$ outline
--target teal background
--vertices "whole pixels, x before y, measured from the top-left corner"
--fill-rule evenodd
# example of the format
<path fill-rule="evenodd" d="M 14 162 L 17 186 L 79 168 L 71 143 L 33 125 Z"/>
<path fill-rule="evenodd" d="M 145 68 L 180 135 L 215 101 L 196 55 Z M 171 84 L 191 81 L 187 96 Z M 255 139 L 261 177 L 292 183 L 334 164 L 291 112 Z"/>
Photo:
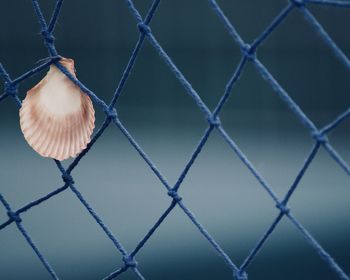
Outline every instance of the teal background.
<path fill-rule="evenodd" d="M 218 134 L 214 132 L 182 185 L 180 192 L 184 202 L 236 263 L 240 264 L 278 214 L 272 200 Z M 145 42 L 132 74 L 117 104 L 120 119 L 169 181 L 174 184 L 207 126 L 203 115 L 149 43 Z M 165 189 L 126 139 L 114 126 L 110 126 L 73 173 L 77 187 L 127 249 L 131 251 L 171 203 Z M 272 89 L 259 75 L 254 66 L 249 63 L 220 116 L 223 126 L 280 197 L 287 191 L 313 144 L 310 135 Z M 318 127 L 324 126 L 350 106 L 349 72 L 319 37 L 298 11 L 293 11 L 283 23 L 258 50 L 258 56 L 268 69 Z M 111 99 L 138 37 L 138 29 L 124 2 L 120 0 L 88 1 L 79 0 L 71 1 L 65 0 L 55 34 L 57 49 L 61 55 L 74 59 L 79 80 L 107 102 Z M 213 110 L 241 56 L 239 49 L 205 0 L 168 0 L 162 2 L 151 24 L 154 35 L 208 106 Z M 120 254 L 72 193 L 68 190 L 22 215 L 24 225 L 61 279 L 100 279 L 122 265 Z M 348 274 L 350 270 L 350 183 L 349 178 L 322 148 L 302 180 L 290 203 L 293 213 Z M 147 279 L 232 279 L 231 271 L 180 209 L 176 208 L 136 257 L 140 270 Z M 15 210 L 61 186 L 62 180 L 53 161 L 39 156 L 26 144 L 19 127 L 18 109 L 12 99 L 0 103 L 0 191 Z M 290 222 L 284 219 L 248 269 L 249 279 L 337 279 L 336 275 L 317 254 Z M 14 78 L 34 67 L 38 61 L 47 55 L 30 1 L 0 0 L 0 61 Z M 0 279 L 49 279 L 48 274 L 14 225 L 0 231 Z M 220 0 L 219 4 L 247 43 L 256 38 L 288 2 L 283 0 L 255 1 L 228 1 Z M 309 6 L 312 12 L 346 54 L 350 55 L 350 39 L 347 28 L 350 24 L 349 9 Z M 350 123 L 348 119 L 328 136 L 330 141 L 346 161 L 350 163 L 349 136 Z M 45 71 L 21 84 L 19 91 L 20 98 L 45 75 Z M 53 8 L 55 0 L 39 1 L 48 19 Z M 143 16 L 152 2 L 147 0 L 134 0 Z M 95 106 L 98 127 L 102 122 L 103 112 Z M 0 224 L 7 219 L 5 210 L 0 208 Z M 137 279 L 130 271 L 119 279 Z"/>

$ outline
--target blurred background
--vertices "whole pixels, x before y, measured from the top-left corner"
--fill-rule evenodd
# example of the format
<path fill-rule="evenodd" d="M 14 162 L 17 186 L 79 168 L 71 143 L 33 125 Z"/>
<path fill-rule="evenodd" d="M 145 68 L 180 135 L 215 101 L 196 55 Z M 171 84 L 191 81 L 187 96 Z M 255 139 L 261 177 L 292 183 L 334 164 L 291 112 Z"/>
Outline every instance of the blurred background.
<path fill-rule="evenodd" d="M 224 249 L 236 264 L 240 264 L 278 214 L 272 200 L 215 130 L 180 188 L 184 202 Z M 165 64 L 146 40 L 135 66 L 117 105 L 120 119 L 169 181 L 174 184 L 207 126 L 205 118 Z M 132 250 L 171 202 L 164 187 L 116 127 L 110 126 L 72 174 L 77 187 L 128 251 Z M 313 144 L 310 135 L 267 83 L 260 76 L 249 62 L 220 116 L 225 129 L 281 198 L 286 193 Z M 350 101 L 349 73 L 296 9 L 258 50 L 258 56 L 268 69 L 317 126 L 322 127 L 348 108 Z M 61 55 L 75 60 L 78 78 L 107 103 L 111 98 L 138 38 L 138 29 L 123 0 L 88 1 L 65 1 L 55 34 L 57 50 Z M 151 25 L 152 31 L 163 47 L 209 107 L 213 110 L 241 56 L 239 49 L 206 1 L 198 0 L 162 1 Z M 101 279 L 122 265 L 120 254 L 71 191 L 67 190 L 22 215 L 24 225 L 61 279 Z M 290 201 L 290 207 L 295 215 L 346 272 L 350 273 L 350 179 L 322 147 Z M 232 273 L 182 211 L 177 206 L 136 257 L 140 270 L 147 279 L 232 279 Z M 39 156 L 25 142 L 19 127 L 18 109 L 10 97 L 0 104 L 0 191 L 15 210 L 61 186 L 63 181 L 53 161 Z M 289 220 L 283 219 L 247 271 L 250 279 L 337 279 L 336 275 L 319 256 Z M 1 0 L 0 5 L 0 61 L 14 78 L 34 67 L 38 61 L 48 55 L 41 38 L 39 27 L 30 0 Z M 0 279 L 50 279 L 48 274 L 13 223 L 0 232 Z M 257 37 L 288 2 L 283 0 L 253 1 L 228 1 L 220 0 L 219 4 L 247 43 Z M 349 9 L 309 5 L 310 9 L 344 52 L 350 56 L 350 37 L 345 27 L 350 25 Z M 330 141 L 345 160 L 350 163 L 349 136 L 350 121 L 346 120 L 329 137 Z M 20 98 L 45 75 L 46 70 L 19 85 Z M 55 0 L 39 1 L 48 20 Z M 134 0 L 136 6 L 144 16 L 152 1 Z M 103 112 L 96 106 L 97 128 L 103 120 Z M 129 271 L 119 279 L 136 279 L 135 274 Z M 0 223 L 7 220 L 6 211 L 0 207 Z"/>

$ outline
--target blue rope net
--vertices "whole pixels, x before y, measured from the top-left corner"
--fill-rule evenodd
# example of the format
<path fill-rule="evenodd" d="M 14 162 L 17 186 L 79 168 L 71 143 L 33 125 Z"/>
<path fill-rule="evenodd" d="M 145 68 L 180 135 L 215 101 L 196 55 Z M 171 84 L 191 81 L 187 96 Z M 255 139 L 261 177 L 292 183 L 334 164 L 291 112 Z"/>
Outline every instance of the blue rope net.
<path fill-rule="evenodd" d="M 239 280 L 249 279 L 246 271 L 271 234 L 284 217 L 294 224 L 307 241 L 325 262 L 337 275 L 339 279 L 350 280 L 348 276 L 336 262 L 298 220 L 288 207 L 288 202 L 311 163 L 322 146 L 343 170 L 350 176 L 350 167 L 327 139 L 327 134 L 350 116 L 350 108 L 342 113 L 332 122 L 321 128 L 317 128 L 261 62 L 256 55 L 257 49 L 276 28 L 285 20 L 292 10 L 296 9 L 300 12 L 342 63 L 350 70 L 350 61 L 340 48 L 336 44 L 309 10 L 307 5 L 327 5 L 343 8 L 350 8 L 350 2 L 334 0 L 291 0 L 270 24 L 251 44 L 247 44 L 241 37 L 215 0 L 208 0 L 211 7 L 223 24 L 235 42 L 240 46 L 242 53 L 241 59 L 230 79 L 227 83 L 224 93 L 213 111 L 210 110 L 164 50 L 152 33 L 150 26 L 151 21 L 161 0 L 154 0 L 144 19 L 140 15 L 132 0 L 125 1 L 136 23 L 140 33 L 138 40 L 109 105 L 69 73 L 67 69 L 59 63 L 60 57 L 55 47 L 54 29 L 64 0 L 57 0 L 51 19 L 48 24 L 44 18 L 38 0 L 31 0 L 41 29 L 42 36 L 50 56 L 40 65 L 13 79 L 0 63 L 0 74 L 5 84 L 5 91 L 0 97 L 0 102 L 9 97 L 21 108 L 21 101 L 18 96 L 18 87 L 23 81 L 47 68 L 51 64 L 55 65 L 75 84 L 92 99 L 95 104 L 103 110 L 106 116 L 102 125 L 97 131 L 85 150 L 80 153 L 68 167 L 64 168 L 60 161 L 55 160 L 63 181 L 63 186 L 27 204 L 20 209 L 14 210 L 4 196 L 0 193 L 0 200 L 8 214 L 8 220 L 0 224 L 0 230 L 14 223 L 54 280 L 60 278 L 44 255 L 43 255 L 22 223 L 22 214 L 45 201 L 67 190 L 71 190 L 112 242 L 121 255 L 124 264 L 103 279 L 114 279 L 128 270 L 132 270 L 139 279 L 145 279 L 138 267 L 136 256 L 149 239 L 176 206 L 182 209 L 185 214 L 232 271 L 234 279 Z M 213 130 L 217 130 L 233 151 L 240 159 L 270 196 L 278 211 L 276 217 L 241 264 L 234 263 L 228 255 L 217 242 L 195 217 L 183 201 L 178 192 L 181 185 L 193 164 L 205 145 Z M 149 41 L 197 105 L 208 122 L 208 126 L 175 184 L 171 185 L 129 132 L 118 117 L 115 107 L 146 38 Z M 171 200 L 170 205 L 131 252 L 127 251 L 76 187 L 71 173 L 77 166 L 82 158 L 86 155 L 106 129 L 111 124 L 121 131 L 164 186 L 167 193 Z M 252 63 L 261 75 L 310 133 L 314 141 L 313 147 L 306 158 L 291 186 L 283 198 L 279 198 L 268 183 L 261 175 L 225 130 L 219 119 L 220 112 L 229 97 L 235 84 L 247 63 Z"/>

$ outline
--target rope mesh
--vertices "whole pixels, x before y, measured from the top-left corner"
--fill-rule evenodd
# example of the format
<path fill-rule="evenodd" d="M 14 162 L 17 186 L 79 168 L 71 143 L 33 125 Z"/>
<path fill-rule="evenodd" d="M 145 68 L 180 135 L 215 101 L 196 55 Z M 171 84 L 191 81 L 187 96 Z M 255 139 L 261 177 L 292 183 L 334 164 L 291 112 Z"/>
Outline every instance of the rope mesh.
<path fill-rule="evenodd" d="M 29 203 L 17 210 L 13 210 L 4 196 L 0 192 L 0 200 L 8 214 L 8 220 L 0 224 L 0 231 L 14 222 L 17 227 L 53 279 L 60 279 L 54 269 L 35 243 L 30 235 L 23 225 L 21 214 L 49 199 L 69 189 L 71 190 L 112 242 L 121 255 L 124 264 L 103 279 L 114 279 L 129 269 L 133 271 L 139 279 L 145 279 L 139 269 L 135 257 L 172 210 L 177 206 L 182 209 L 185 214 L 232 271 L 234 279 L 239 280 L 249 279 L 246 271 L 280 221 L 285 217 L 294 225 L 325 262 L 337 275 L 339 279 L 350 280 L 344 271 L 297 219 L 288 207 L 288 202 L 299 183 L 321 147 L 323 147 L 334 160 L 346 173 L 350 176 L 350 167 L 327 139 L 327 134 L 350 116 L 350 108 L 342 113 L 332 122 L 322 128 L 317 128 L 314 124 L 289 95 L 256 56 L 256 52 L 259 47 L 274 30 L 285 20 L 292 10 L 297 9 L 331 49 L 339 60 L 350 70 L 350 61 L 344 53 L 336 44 L 309 10 L 307 5 L 327 5 L 342 8 L 350 8 L 350 2 L 338 0 L 291 0 L 270 24 L 251 44 L 247 44 L 241 37 L 215 0 L 209 0 L 210 6 L 221 21 L 233 39 L 241 47 L 242 56 L 238 66 L 227 83 L 224 93 L 213 111 L 210 110 L 167 54 L 154 36 L 149 25 L 161 0 L 154 0 L 144 19 L 140 15 L 132 0 L 125 0 L 131 14 L 135 20 L 140 33 L 138 40 L 109 105 L 69 73 L 67 69 L 59 63 L 60 57 L 55 47 L 54 29 L 64 0 L 57 0 L 52 16 L 48 24 L 44 18 L 38 0 L 32 0 L 34 10 L 40 25 L 42 37 L 49 54 L 42 64 L 13 79 L 0 63 L 0 75 L 4 82 L 5 91 L 0 97 L 0 102 L 9 97 L 21 108 L 21 101 L 18 95 L 18 87 L 20 83 L 45 69 L 52 64 L 56 65 L 67 77 L 92 99 L 95 104 L 103 110 L 106 116 L 104 122 L 95 134 L 85 150 L 80 153 L 68 167 L 64 168 L 60 161 L 55 160 L 64 184 L 63 186 Z M 271 197 L 278 210 L 277 216 L 244 260 L 240 265 L 234 263 L 217 242 L 195 217 L 188 207 L 184 203 L 178 192 L 183 181 L 205 145 L 213 130 L 217 130 L 233 151 L 240 159 Z M 208 127 L 193 152 L 178 179 L 173 186 L 166 179 L 119 119 L 115 106 L 139 54 L 145 39 L 149 41 L 202 112 L 208 123 Z M 171 201 L 169 206 L 136 246 L 132 252 L 128 252 L 77 188 L 71 174 L 82 158 L 86 155 L 106 129 L 111 124 L 120 130 L 150 168 L 163 185 Z M 291 186 L 283 198 L 279 198 L 270 186 L 225 130 L 219 119 L 220 111 L 230 96 L 233 86 L 239 78 L 246 63 L 252 63 L 261 75 L 310 133 L 314 141 L 313 147 L 306 158 Z"/>

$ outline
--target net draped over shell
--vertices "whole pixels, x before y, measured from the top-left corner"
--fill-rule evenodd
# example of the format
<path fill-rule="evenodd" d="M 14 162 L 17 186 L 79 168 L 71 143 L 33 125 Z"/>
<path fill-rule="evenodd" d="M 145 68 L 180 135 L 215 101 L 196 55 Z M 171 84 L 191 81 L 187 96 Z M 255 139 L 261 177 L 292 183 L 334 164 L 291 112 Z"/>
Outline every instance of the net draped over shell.
<path fill-rule="evenodd" d="M 63 160 L 76 155 L 85 149 L 90 140 L 94 127 L 95 118 L 93 106 L 89 96 L 83 93 L 77 85 L 76 85 L 52 63 L 47 74 L 38 84 L 28 91 L 20 110 L 20 126 L 26 140 L 33 149 L 43 157 L 50 157 L 59 160 Z M 62 58 L 59 63 L 66 67 L 69 72 L 75 77 L 74 61 L 70 59 Z"/>

